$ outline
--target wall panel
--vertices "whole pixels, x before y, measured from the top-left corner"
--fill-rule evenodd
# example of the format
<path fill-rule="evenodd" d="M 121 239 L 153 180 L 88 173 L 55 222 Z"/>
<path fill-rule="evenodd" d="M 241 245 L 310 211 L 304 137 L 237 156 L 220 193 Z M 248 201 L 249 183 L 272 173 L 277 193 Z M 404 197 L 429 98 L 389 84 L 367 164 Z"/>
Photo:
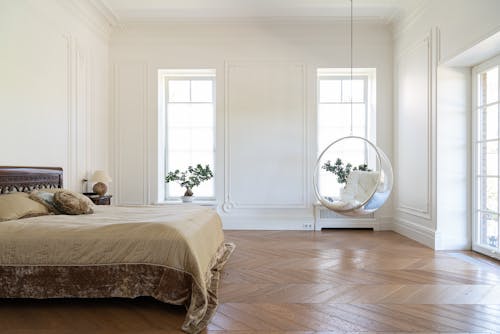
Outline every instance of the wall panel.
<path fill-rule="evenodd" d="M 305 70 L 303 65 L 296 64 L 256 62 L 257 63 L 230 63 L 227 67 L 226 85 L 227 149 L 227 185 L 226 201 L 236 208 L 256 208 L 305 207 L 305 188 L 307 143 L 305 141 L 306 130 L 305 89 Z"/>
<path fill-rule="evenodd" d="M 113 75 L 114 125 L 113 154 L 116 165 L 115 173 L 120 175 L 113 184 L 117 204 L 163 202 L 158 188 L 163 186 L 161 164 L 162 155 L 161 128 L 159 113 L 158 69 L 216 69 L 216 195 L 215 204 L 226 228 L 249 229 L 308 229 L 303 225 L 314 221 L 314 197 L 312 189 L 312 171 L 316 158 L 316 69 L 328 67 L 344 68 L 348 66 L 348 50 L 345 42 L 344 25 L 337 22 L 286 22 L 215 22 L 205 23 L 187 22 L 152 25 L 136 23 L 114 32 L 111 39 L 111 62 L 120 72 Z M 358 38 L 355 43 L 355 67 L 377 68 L 377 124 L 378 143 L 391 158 L 392 154 L 392 72 L 392 38 L 389 26 L 380 24 L 362 23 L 357 27 Z M 388 203 L 381 214 L 385 218 L 392 213 L 392 204 Z M 146 73 L 141 75 L 140 64 L 147 64 Z M 137 110 L 145 96 L 143 110 Z M 147 85 L 141 84 L 145 74 Z M 130 143 L 131 138 L 140 142 Z"/>
<path fill-rule="evenodd" d="M 431 91 L 431 53 L 430 38 L 426 38 L 401 55 L 398 61 L 398 108 L 399 112 L 397 126 L 397 138 L 398 154 L 397 158 L 398 202 L 398 210 L 417 215 L 430 219 L 431 183 L 431 125 L 430 121 L 432 116 Z"/>
<path fill-rule="evenodd" d="M 121 204 L 142 204 L 146 202 L 145 183 L 146 178 L 145 157 L 147 152 L 145 139 L 146 119 L 146 112 L 145 101 L 147 92 L 146 81 L 146 66 L 142 63 L 123 63 L 115 66 L 114 71 L 114 113 L 115 141 L 114 173 L 118 184 L 115 188 L 117 199 Z"/>

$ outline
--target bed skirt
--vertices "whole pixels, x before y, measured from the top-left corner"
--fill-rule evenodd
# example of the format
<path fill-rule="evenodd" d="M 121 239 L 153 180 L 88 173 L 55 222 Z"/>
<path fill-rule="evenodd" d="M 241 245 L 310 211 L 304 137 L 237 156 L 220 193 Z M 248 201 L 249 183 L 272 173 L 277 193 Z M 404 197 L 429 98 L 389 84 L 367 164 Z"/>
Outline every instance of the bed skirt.
<path fill-rule="evenodd" d="M 217 292 L 222 269 L 235 247 L 233 243 L 225 243 L 219 247 L 211 262 L 205 278 L 207 291 L 203 291 L 194 279 L 191 274 L 177 269 L 164 266 L 147 264 L 125 264 L 62 266 L 0 265 L 0 298 L 33 298 L 37 299 L 54 298 L 109 298 L 113 297 L 132 298 L 143 296 L 149 296 L 166 303 L 186 306 L 187 312 L 182 330 L 188 333 L 198 333 L 206 327 L 214 314 L 218 305 Z"/>

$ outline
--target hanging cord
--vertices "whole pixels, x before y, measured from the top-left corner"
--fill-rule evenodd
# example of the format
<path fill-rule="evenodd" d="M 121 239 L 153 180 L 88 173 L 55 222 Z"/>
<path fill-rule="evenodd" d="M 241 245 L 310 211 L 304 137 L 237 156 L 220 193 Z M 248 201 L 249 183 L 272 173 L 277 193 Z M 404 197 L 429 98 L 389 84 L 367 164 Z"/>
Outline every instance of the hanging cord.
<path fill-rule="evenodd" d="M 350 0 L 350 134 L 352 137 L 353 133 L 353 0 Z"/>

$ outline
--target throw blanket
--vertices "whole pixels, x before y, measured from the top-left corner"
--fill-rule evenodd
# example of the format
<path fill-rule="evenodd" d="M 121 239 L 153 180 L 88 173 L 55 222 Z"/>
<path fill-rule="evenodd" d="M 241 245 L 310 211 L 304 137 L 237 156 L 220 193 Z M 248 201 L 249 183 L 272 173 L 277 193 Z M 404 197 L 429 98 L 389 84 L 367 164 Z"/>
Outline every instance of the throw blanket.
<path fill-rule="evenodd" d="M 95 208 L 95 214 L 73 216 L 61 215 L 37 217 L 0 222 L 0 297 L 44 298 L 51 297 L 134 297 L 142 295 L 149 295 L 165 302 L 188 305 L 188 312 L 182 329 L 194 334 L 204 328 L 215 311 L 217 303 L 216 294 L 220 271 L 234 248 L 233 244 L 225 244 L 220 218 L 213 210 L 192 205 L 169 205 L 158 207 L 111 207 L 99 206 Z"/>

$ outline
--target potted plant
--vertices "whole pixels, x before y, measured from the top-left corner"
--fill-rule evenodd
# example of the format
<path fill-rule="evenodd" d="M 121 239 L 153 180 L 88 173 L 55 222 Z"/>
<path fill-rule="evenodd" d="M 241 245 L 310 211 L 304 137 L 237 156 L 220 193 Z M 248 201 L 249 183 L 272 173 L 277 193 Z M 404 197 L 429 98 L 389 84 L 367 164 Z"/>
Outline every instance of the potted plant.
<path fill-rule="evenodd" d="M 187 170 L 181 172 L 178 169 L 174 171 L 170 171 L 165 178 L 165 182 L 167 183 L 175 181 L 182 187 L 186 188 L 185 194 L 181 198 L 183 202 L 192 202 L 193 198 L 193 188 L 200 185 L 201 183 L 210 179 L 214 176 L 208 164 L 204 168 L 201 164 L 197 164 L 196 167 L 188 166 Z"/>
<path fill-rule="evenodd" d="M 346 184 L 351 171 L 359 170 L 362 171 L 371 171 L 366 164 L 362 164 L 357 166 L 353 168 L 352 164 L 348 163 L 344 166 L 343 161 L 339 158 L 337 158 L 336 163 L 332 165 L 330 160 L 323 164 L 321 168 L 327 171 L 332 173 L 337 176 L 337 180 L 339 184 Z"/>

